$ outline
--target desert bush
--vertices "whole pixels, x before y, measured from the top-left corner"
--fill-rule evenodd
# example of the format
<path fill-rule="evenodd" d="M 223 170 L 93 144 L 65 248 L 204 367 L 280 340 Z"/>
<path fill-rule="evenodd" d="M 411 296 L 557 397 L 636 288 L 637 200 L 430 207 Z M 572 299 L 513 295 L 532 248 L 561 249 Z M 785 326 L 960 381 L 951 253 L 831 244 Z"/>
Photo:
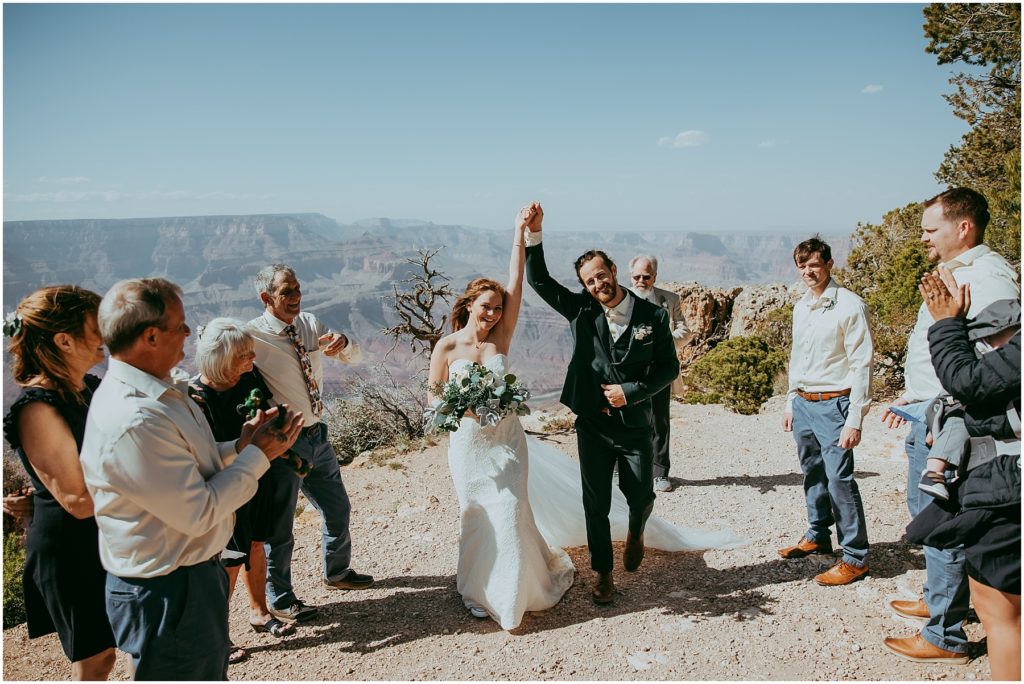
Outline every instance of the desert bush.
<path fill-rule="evenodd" d="M 764 340 L 772 349 L 781 351 L 788 354 L 792 344 L 792 334 L 793 304 L 787 304 L 770 311 L 761 319 L 754 324 L 752 334 Z"/>
<path fill-rule="evenodd" d="M 16 532 L 4 535 L 3 560 L 3 628 L 5 629 L 25 622 L 27 618 L 23 590 L 22 578 L 25 562 L 25 551 L 22 534 Z"/>
<path fill-rule="evenodd" d="M 345 398 L 335 398 L 329 401 L 326 412 L 330 442 L 343 463 L 350 461 L 362 452 L 394 447 L 404 454 L 423 439 L 423 413 L 425 409 L 425 381 L 418 377 L 406 384 L 399 385 L 389 371 L 382 365 L 378 365 L 367 374 L 355 373 L 345 383 Z"/>
<path fill-rule="evenodd" d="M 540 417 L 539 421 L 541 430 L 546 433 L 567 433 L 575 431 L 575 416 L 569 412 L 568 414 L 546 415 Z"/>
<path fill-rule="evenodd" d="M 765 400 L 772 396 L 776 377 L 786 367 L 786 352 L 773 348 L 762 338 L 755 336 L 745 336 L 728 340 L 720 344 L 692 365 L 686 378 L 687 390 L 684 400 L 688 403 L 706 404 L 721 403 L 731 410 L 743 414 L 756 414 Z"/>

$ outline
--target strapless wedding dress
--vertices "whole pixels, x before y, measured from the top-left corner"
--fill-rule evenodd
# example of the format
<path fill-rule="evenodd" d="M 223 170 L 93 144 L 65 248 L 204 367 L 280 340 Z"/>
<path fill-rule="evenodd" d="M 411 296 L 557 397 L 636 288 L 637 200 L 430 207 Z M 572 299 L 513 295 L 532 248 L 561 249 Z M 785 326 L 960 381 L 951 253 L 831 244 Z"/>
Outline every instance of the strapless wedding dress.
<path fill-rule="evenodd" d="M 587 545 L 579 464 L 564 453 L 534 438 L 527 438 L 517 416 L 507 416 L 494 427 L 481 428 L 476 420 L 465 418 L 450 436 L 448 461 L 460 505 L 461 528 L 456 586 L 467 607 L 483 607 L 505 630 L 519 626 L 524 612 L 548 609 L 556 604 L 573 583 L 574 566 L 562 548 Z M 733 548 L 747 542 L 730 532 L 680 528 L 651 515 L 644 532 L 646 546 L 669 551 Z M 610 519 L 613 540 L 626 539 L 629 511 L 624 496 L 614 487 Z M 499 353 L 483 364 L 500 376 L 508 373 L 507 356 Z M 453 374 L 470 361 L 461 358 L 450 365 L 449 372 Z"/>
<path fill-rule="evenodd" d="M 571 586 L 574 578 L 574 566 L 564 550 L 549 546 L 536 524 L 528 493 L 529 462 L 525 435 L 517 416 L 506 416 L 495 427 L 481 428 L 476 420 L 464 418 L 458 430 L 450 435 L 448 461 L 460 505 L 461 526 L 457 580 L 457 588 L 467 607 L 483 607 L 504 630 L 519 626 L 525 611 L 543 610 L 554 606 Z M 505 354 L 489 358 L 485 365 L 501 377 L 507 373 Z M 461 359 L 451 364 L 449 371 L 453 374 L 470 361 Z"/>

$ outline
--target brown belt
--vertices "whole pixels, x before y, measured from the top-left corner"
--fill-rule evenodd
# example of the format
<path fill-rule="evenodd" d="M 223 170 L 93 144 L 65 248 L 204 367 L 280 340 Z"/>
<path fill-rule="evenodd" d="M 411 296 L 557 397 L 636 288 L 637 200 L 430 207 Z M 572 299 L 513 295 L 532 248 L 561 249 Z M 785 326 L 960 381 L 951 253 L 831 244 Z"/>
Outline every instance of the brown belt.
<path fill-rule="evenodd" d="M 814 402 L 821 401 L 825 401 L 844 396 L 849 396 L 851 392 L 851 389 L 844 389 L 844 390 L 824 392 L 806 392 L 802 390 L 796 390 L 796 394 L 805 400 Z"/>

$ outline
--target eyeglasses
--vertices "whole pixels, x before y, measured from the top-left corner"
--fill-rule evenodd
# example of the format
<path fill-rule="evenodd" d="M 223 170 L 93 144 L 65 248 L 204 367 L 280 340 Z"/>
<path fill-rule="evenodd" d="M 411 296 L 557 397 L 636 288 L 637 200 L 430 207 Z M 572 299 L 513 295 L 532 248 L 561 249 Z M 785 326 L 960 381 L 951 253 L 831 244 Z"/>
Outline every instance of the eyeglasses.
<path fill-rule="evenodd" d="M 638 280 L 646 281 L 650 280 L 654 277 L 652 275 L 642 274 L 638 274 L 636 275 L 632 275 L 632 279 L 635 281 L 640 281 Z"/>

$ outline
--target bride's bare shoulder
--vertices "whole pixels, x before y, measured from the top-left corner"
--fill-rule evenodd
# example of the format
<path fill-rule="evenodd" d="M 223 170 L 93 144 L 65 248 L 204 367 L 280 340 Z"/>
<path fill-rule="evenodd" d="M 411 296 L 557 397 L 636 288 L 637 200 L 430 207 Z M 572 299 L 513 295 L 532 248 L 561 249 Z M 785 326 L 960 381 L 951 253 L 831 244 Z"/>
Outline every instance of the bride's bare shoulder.
<path fill-rule="evenodd" d="M 441 338 L 435 346 L 434 353 L 447 355 L 456 349 L 458 345 L 457 333 L 451 333 Z"/>

